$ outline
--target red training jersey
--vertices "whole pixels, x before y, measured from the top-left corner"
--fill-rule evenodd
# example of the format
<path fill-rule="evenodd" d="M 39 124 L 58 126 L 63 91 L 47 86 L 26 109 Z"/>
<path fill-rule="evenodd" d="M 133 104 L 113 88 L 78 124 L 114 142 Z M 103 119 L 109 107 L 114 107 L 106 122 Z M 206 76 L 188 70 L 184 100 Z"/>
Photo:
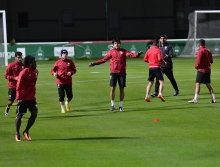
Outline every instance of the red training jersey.
<path fill-rule="evenodd" d="M 55 62 L 55 63 L 51 70 L 51 74 L 53 75 L 55 75 L 53 74 L 57 72 L 57 76 L 56 81 L 57 84 L 65 84 L 67 85 L 72 84 L 72 74 L 73 76 L 76 72 L 76 67 L 73 61 L 69 59 L 67 59 L 63 60 L 62 58 Z M 71 72 L 71 75 L 69 76 L 66 74 L 69 72 Z"/>
<path fill-rule="evenodd" d="M 38 71 L 37 69 L 33 69 L 29 67 L 26 67 L 25 69 L 21 71 L 18 77 L 18 79 L 16 89 L 16 99 L 19 100 L 35 100 L 36 98 L 36 83 L 38 76 Z"/>
<path fill-rule="evenodd" d="M 15 77 L 18 77 L 19 73 L 24 69 L 24 64 L 22 63 L 18 63 L 17 61 L 13 61 L 15 62 L 10 63 L 7 67 L 5 71 L 4 76 L 8 81 L 8 88 L 16 88 L 17 80 L 15 80 Z"/>
<path fill-rule="evenodd" d="M 144 62 L 150 63 L 149 64 L 149 68 L 151 68 L 160 67 L 162 62 L 164 65 L 165 63 L 165 62 L 162 57 L 162 53 L 158 46 L 153 46 L 148 50 L 147 51 L 144 57 Z"/>
<path fill-rule="evenodd" d="M 116 49 L 114 48 L 112 49 L 107 53 L 105 57 L 102 58 L 102 59 L 95 62 L 97 66 L 98 65 L 105 63 L 105 62 L 110 59 L 110 72 L 113 73 L 125 73 L 126 71 L 126 57 L 138 58 L 137 57 L 139 56 L 138 53 L 133 53 L 128 51 L 128 50 L 122 48 Z"/>
<path fill-rule="evenodd" d="M 211 65 L 213 62 L 212 54 L 211 51 L 204 46 L 200 46 L 199 50 L 198 50 L 196 59 L 195 68 L 200 72 L 207 73 L 211 73 Z"/>

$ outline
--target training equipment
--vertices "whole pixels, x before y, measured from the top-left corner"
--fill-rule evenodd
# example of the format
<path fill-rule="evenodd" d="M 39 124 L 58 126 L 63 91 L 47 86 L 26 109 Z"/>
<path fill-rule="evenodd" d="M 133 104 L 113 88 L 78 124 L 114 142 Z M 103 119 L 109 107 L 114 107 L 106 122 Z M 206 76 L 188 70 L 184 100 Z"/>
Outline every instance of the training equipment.
<path fill-rule="evenodd" d="M 197 44 L 200 39 L 204 39 L 206 42 L 206 46 L 211 50 L 213 54 L 219 54 L 220 52 L 220 46 L 218 43 L 220 36 L 220 10 L 201 10 L 196 11 L 192 12 L 194 13 L 190 13 L 188 17 L 189 21 L 189 29 L 188 36 L 185 47 L 184 48 L 180 55 L 182 57 L 196 57 L 196 54 L 199 48 Z"/>
<path fill-rule="evenodd" d="M 161 121 L 157 118 L 153 120 L 155 121 L 153 122 L 159 122 Z"/>
<path fill-rule="evenodd" d="M 162 100 L 161 101 L 165 102 L 165 99 L 160 95 L 158 95 L 158 98 Z"/>
<path fill-rule="evenodd" d="M 6 24 L 6 14 L 5 10 L 0 10 L 0 66 L 7 66 L 8 64 L 8 59 L 7 44 L 7 39 Z"/>

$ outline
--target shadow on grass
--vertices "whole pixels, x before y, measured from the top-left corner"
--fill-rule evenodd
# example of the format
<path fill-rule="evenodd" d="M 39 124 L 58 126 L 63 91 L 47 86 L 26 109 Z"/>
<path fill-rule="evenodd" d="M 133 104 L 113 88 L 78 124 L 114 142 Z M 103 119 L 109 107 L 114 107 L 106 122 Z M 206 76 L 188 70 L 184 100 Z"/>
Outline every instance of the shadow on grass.
<path fill-rule="evenodd" d="M 93 115 L 54 115 L 52 116 L 38 116 L 38 119 L 41 118 L 49 119 L 54 118 L 67 118 L 78 117 L 82 117 L 95 116 Z"/>
<path fill-rule="evenodd" d="M 140 139 L 140 137 L 83 137 L 81 138 L 67 138 L 53 139 L 35 139 L 38 140 L 112 140 L 127 139 Z"/>

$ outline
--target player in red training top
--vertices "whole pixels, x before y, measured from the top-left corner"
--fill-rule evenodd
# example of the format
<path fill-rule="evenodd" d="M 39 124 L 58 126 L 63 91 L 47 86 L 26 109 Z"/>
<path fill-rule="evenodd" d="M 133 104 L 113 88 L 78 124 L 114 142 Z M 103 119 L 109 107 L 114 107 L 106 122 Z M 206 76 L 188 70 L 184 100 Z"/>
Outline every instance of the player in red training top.
<path fill-rule="evenodd" d="M 10 107 L 13 103 L 16 97 L 16 86 L 19 73 L 24 69 L 24 64 L 22 62 L 22 53 L 20 52 L 16 52 L 15 55 L 15 61 L 11 63 L 8 65 L 4 74 L 4 76 L 8 81 L 8 100 L 6 108 L 4 112 L 5 115 L 7 116 L 9 112 L 10 108 Z"/>
<path fill-rule="evenodd" d="M 69 102 L 72 100 L 73 96 L 72 85 L 72 74 L 73 76 L 76 72 L 76 67 L 73 61 L 67 58 L 68 54 L 68 52 L 66 49 L 62 49 L 61 52 L 61 58 L 57 61 L 55 63 L 51 70 L 51 74 L 56 77 L 56 83 L 58 88 L 59 100 L 61 108 L 61 113 L 65 113 L 64 102 L 65 94 L 66 92 L 67 99 L 66 97 L 65 106 L 67 111 L 71 111 L 70 110 Z"/>
<path fill-rule="evenodd" d="M 111 86 L 110 93 L 111 105 L 110 109 L 112 112 L 115 108 L 114 100 L 115 98 L 115 91 L 117 82 L 118 82 L 120 90 L 120 98 L 119 109 L 122 113 L 123 109 L 122 106 L 124 98 L 124 87 L 126 87 L 126 57 L 129 57 L 136 58 L 142 54 L 143 52 L 141 51 L 137 53 L 132 53 L 127 50 L 123 48 L 121 48 L 121 43 L 120 39 L 116 38 L 112 40 L 113 48 L 108 52 L 104 58 L 95 62 L 90 63 L 89 66 L 90 67 L 97 65 L 103 64 L 104 63 L 108 60 L 110 59 L 110 88 Z"/>
<path fill-rule="evenodd" d="M 26 56 L 24 60 L 24 70 L 21 71 L 18 77 L 18 79 L 16 89 L 16 98 L 18 102 L 16 111 L 17 115 L 15 122 L 16 130 L 15 140 L 17 141 L 21 141 L 20 134 L 20 132 L 21 120 L 23 116 L 27 111 L 28 108 L 31 114 L 28 120 L 25 130 L 23 132 L 24 137 L 25 135 L 26 140 L 31 140 L 30 136 L 29 135 L 29 131 L 32 126 L 34 123 L 37 117 L 38 109 L 36 101 L 36 83 L 38 76 L 38 71 L 36 68 L 36 62 L 34 57 L 30 56 Z"/>
<path fill-rule="evenodd" d="M 211 64 L 213 64 L 213 60 L 211 51 L 207 48 L 205 46 L 205 41 L 204 39 L 200 39 L 199 42 L 199 49 L 197 53 L 195 67 L 197 70 L 196 82 L 195 87 L 195 94 L 194 99 L 193 99 L 187 102 L 192 103 L 198 103 L 198 98 L 200 91 L 200 84 L 206 84 L 207 87 L 211 95 L 212 100 L 211 101 L 210 103 L 216 103 L 216 100 L 213 87 L 211 85 L 211 78 L 210 80 L 211 72 Z"/>
<path fill-rule="evenodd" d="M 159 48 L 159 42 L 158 40 L 154 40 L 153 45 L 146 53 L 144 57 L 144 62 L 150 63 L 149 64 L 149 75 L 148 79 L 149 83 L 146 89 L 146 95 L 145 99 L 147 102 L 151 102 L 150 101 L 149 95 L 152 85 L 153 87 L 154 81 L 155 76 L 157 80 L 159 80 L 160 85 L 159 88 L 159 93 L 158 98 L 159 98 L 164 102 L 165 100 L 162 95 L 163 90 L 164 86 L 164 80 L 163 75 L 161 71 L 161 63 L 166 64 L 162 57 L 162 53 L 160 49 Z"/>

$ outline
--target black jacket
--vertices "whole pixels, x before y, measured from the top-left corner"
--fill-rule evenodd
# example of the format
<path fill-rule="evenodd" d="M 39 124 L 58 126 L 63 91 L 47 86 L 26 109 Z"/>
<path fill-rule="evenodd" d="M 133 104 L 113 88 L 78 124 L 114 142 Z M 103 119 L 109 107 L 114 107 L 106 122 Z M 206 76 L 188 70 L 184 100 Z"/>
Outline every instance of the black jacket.
<path fill-rule="evenodd" d="M 173 49 L 172 45 L 171 45 L 166 42 L 166 44 L 165 42 L 163 46 L 160 42 L 160 44 L 159 47 L 162 52 L 162 58 L 163 56 L 164 62 L 165 60 L 167 64 L 166 65 L 162 64 L 161 63 L 161 67 L 164 67 L 162 68 L 167 67 L 173 67 L 172 56 L 173 58 Z M 164 58 L 167 54 L 169 56 L 166 58 Z"/>

